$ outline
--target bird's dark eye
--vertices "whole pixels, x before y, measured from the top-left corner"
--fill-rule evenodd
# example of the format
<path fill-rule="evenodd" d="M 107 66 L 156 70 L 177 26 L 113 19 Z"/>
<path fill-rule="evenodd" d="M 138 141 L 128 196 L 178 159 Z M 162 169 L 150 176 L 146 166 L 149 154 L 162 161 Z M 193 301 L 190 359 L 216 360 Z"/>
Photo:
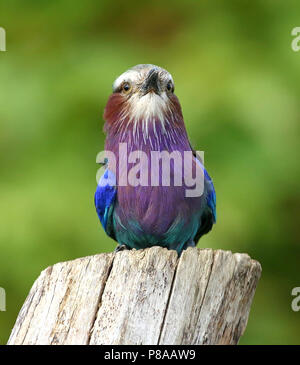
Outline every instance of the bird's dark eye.
<path fill-rule="evenodd" d="M 125 82 L 122 86 L 122 90 L 126 93 L 127 93 L 131 90 L 131 86 L 129 82 Z"/>
<path fill-rule="evenodd" d="M 167 90 L 169 91 L 173 91 L 173 85 L 171 81 L 169 81 L 167 85 Z"/>

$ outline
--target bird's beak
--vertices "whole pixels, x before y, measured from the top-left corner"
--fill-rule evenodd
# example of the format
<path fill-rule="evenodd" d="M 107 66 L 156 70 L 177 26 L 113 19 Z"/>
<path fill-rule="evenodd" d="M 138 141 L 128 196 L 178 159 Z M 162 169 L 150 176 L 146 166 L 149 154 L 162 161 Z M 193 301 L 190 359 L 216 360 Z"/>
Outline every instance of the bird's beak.
<path fill-rule="evenodd" d="M 151 91 L 156 92 L 154 93 L 159 94 L 159 79 L 158 75 L 159 71 L 155 68 L 152 68 L 149 72 L 145 80 L 142 85 L 141 89 L 144 95 Z"/>

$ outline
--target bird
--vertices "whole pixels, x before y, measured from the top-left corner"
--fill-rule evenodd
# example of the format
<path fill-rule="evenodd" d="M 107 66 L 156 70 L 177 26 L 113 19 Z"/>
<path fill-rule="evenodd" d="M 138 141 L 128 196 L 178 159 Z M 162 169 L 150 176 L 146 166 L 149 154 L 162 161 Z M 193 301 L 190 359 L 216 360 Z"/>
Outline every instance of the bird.
<path fill-rule="evenodd" d="M 127 249 L 142 249 L 154 246 L 160 246 L 172 250 L 176 250 L 179 255 L 189 247 L 195 247 L 202 236 L 210 231 L 216 222 L 216 195 L 213 183 L 200 157 L 192 147 L 188 137 L 179 100 L 175 94 L 173 77 L 167 70 L 152 64 L 140 64 L 129 69 L 116 78 L 113 84 L 113 91 L 109 98 L 104 111 L 105 150 L 108 157 L 103 160 L 103 172 L 98 182 L 94 198 L 97 215 L 107 235 L 117 242 L 116 251 Z M 140 163 L 135 176 L 139 184 L 120 183 L 124 177 L 121 171 L 121 164 L 127 168 L 134 166 L 132 160 L 128 162 L 126 153 L 133 153 L 138 150 L 138 157 L 134 160 L 141 162 L 141 156 L 151 159 L 153 153 L 176 153 L 181 157 L 186 153 L 192 155 L 191 170 L 199 169 L 202 174 L 202 188 L 200 196 L 186 196 L 187 186 L 183 177 L 178 178 L 182 185 L 173 183 L 183 170 L 182 166 L 176 166 L 174 161 L 170 160 L 170 185 L 164 184 L 162 180 L 162 166 L 159 167 L 156 184 L 151 184 L 149 174 L 144 174 L 147 165 Z M 146 177 L 143 185 L 140 180 L 143 173 Z M 120 146 L 127 148 L 120 152 Z"/>

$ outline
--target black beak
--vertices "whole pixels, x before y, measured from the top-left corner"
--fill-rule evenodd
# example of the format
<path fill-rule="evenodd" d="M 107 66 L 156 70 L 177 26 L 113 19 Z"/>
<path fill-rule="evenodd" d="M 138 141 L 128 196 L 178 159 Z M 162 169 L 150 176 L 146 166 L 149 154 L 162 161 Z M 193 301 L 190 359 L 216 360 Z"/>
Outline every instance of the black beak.
<path fill-rule="evenodd" d="M 159 94 L 159 80 L 158 75 L 159 71 L 155 68 L 152 68 L 149 72 L 146 79 L 145 80 L 142 85 L 142 88 L 141 88 L 144 94 L 146 94 L 151 91 L 153 91 L 157 94 Z"/>

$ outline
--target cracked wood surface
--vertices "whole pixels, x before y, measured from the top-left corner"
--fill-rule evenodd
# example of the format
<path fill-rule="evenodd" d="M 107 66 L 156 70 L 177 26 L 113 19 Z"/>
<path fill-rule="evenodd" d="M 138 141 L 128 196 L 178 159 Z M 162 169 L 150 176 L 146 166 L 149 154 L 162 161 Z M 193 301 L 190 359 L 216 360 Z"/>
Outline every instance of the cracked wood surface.
<path fill-rule="evenodd" d="M 178 259 L 177 252 L 158 247 L 142 250 L 127 250 L 116 253 L 100 254 L 57 264 L 44 270 L 34 284 L 19 314 L 7 344 L 171 344 L 237 344 L 246 327 L 252 301 L 261 272 L 261 265 L 246 254 L 233 254 L 229 251 L 207 249 L 189 248 Z"/>

